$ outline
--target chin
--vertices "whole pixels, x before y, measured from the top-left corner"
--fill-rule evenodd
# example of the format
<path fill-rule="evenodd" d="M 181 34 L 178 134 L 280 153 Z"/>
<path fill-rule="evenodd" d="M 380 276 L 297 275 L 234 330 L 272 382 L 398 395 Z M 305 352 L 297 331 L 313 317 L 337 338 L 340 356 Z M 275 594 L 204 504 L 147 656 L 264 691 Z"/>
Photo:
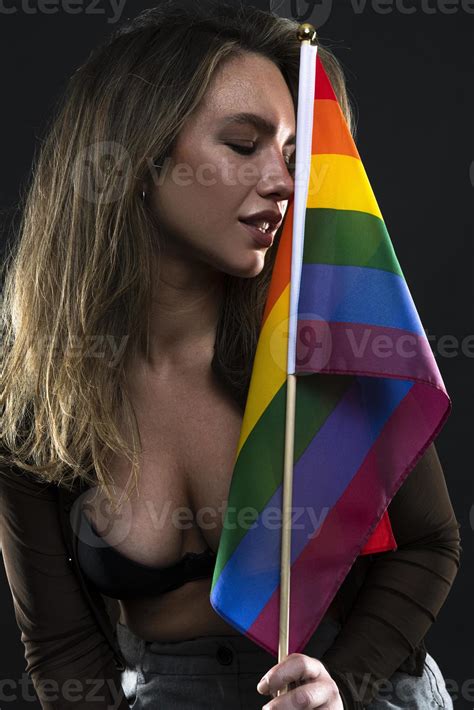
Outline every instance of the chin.
<path fill-rule="evenodd" d="M 259 254 L 255 255 L 245 263 L 232 266 L 229 265 L 225 270 L 229 275 L 241 278 L 255 278 L 262 272 L 265 262 L 265 253 L 263 249 Z"/>

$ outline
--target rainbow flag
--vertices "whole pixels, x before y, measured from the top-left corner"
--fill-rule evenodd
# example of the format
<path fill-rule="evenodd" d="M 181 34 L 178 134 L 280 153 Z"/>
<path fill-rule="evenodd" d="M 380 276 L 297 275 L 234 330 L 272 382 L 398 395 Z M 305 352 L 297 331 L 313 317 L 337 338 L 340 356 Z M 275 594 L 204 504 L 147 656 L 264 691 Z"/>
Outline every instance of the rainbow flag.
<path fill-rule="evenodd" d="M 300 276 L 295 349 L 296 395 L 291 548 L 290 630 L 288 653 L 303 651 L 358 555 L 397 549 L 386 508 L 413 467 L 439 432 L 451 411 L 450 401 L 349 128 L 315 47 L 313 63 L 305 89 L 311 98 L 308 109 L 312 125 L 308 183 L 301 221 L 304 238 Z M 229 624 L 278 657 L 282 489 L 288 356 L 291 268 L 296 205 L 290 200 L 279 243 L 255 357 L 209 600 L 214 608 Z"/>

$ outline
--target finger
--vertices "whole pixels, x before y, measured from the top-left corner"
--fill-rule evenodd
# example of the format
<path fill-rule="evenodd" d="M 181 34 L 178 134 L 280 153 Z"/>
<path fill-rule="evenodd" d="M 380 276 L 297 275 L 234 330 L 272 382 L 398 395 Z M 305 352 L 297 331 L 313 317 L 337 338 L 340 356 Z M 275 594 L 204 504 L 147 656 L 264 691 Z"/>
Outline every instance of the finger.
<path fill-rule="evenodd" d="M 321 709 L 330 707 L 328 704 L 330 699 L 327 688 L 324 684 L 318 683 L 308 683 L 299 686 L 280 697 L 277 700 L 273 699 L 263 706 L 262 710 L 295 710 L 296 707 L 299 710 L 306 710 Z"/>
<path fill-rule="evenodd" d="M 288 684 L 287 689 L 286 693 L 293 689 L 297 687 L 305 681 L 292 681 Z M 278 695 L 278 691 L 277 694 L 273 696 L 273 697 L 277 697 L 275 696 Z"/>
<path fill-rule="evenodd" d="M 292 682 L 298 683 L 317 679 L 325 667 L 316 659 L 303 654 L 295 653 L 289 655 L 283 662 L 270 669 L 257 686 L 258 693 L 267 694 L 275 694 L 277 691 L 282 690 Z"/>

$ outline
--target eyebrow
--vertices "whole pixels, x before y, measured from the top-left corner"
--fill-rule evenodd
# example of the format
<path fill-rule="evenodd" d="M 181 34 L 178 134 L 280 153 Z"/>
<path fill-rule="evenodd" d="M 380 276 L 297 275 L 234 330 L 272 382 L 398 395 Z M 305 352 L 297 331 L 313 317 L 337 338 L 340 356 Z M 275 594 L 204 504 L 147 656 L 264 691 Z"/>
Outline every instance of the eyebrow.
<path fill-rule="evenodd" d="M 271 136 L 275 135 L 277 128 L 272 122 L 257 114 L 246 112 L 243 112 L 231 115 L 224 118 L 223 123 L 225 125 L 233 125 L 250 124 L 264 133 Z M 285 143 L 288 144 L 296 144 L 296 135 L 292 134 Z"/>

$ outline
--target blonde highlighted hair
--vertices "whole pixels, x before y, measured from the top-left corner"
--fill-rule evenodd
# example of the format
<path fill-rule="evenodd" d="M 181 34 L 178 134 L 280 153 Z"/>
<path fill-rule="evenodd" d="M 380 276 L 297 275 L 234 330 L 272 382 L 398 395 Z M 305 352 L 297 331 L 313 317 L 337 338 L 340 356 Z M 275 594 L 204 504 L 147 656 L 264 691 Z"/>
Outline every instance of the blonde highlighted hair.
<path fill-rule="evenodd" d="M 5 273 L 2 318 L 2 460 L 49 482 L 69 486 L 79 477 L 91 485 L 100 484 L 108 495 L 114 479 L 106 464 L 111 451 L 127 457 L 137 485 L 141 442 L 136 417 L 126 388 L 125 371 L 128 363 L 147 354 L 152 287 L 159 267 L 160 244 L 159 227 L 140 199 L 142 181 L 149 180 L 150 157 L 160 165 L 170 155 L 179 132 L 204 96 L 220 64 L 244 52 L 257 52 L 277 64 L 294 99 L 296 112 L 300 46 L 296 33 L 299 23 L 247 5 L 232 6 L 216 0 L 196 2 L 191 8 L 171 0 L 144 12 L 114 32 L 105 44 L 94 50 L 71 77 L 33 161 L 32 176 L 21 205 L 21 220 L 18 237 L 4 264 Z M 245 401 L 279 234 L 260 274 L 251 280 L 228 275 L 215 344 L 216 359 L 222 376 L 240 403 Z M 352 133 L 354 126 L 342 68 L 330 50 L 320 45 L 319 53 Z M 90 344 L 114 345 L 121 355 L 115 362 L 95 356 Z"/>

